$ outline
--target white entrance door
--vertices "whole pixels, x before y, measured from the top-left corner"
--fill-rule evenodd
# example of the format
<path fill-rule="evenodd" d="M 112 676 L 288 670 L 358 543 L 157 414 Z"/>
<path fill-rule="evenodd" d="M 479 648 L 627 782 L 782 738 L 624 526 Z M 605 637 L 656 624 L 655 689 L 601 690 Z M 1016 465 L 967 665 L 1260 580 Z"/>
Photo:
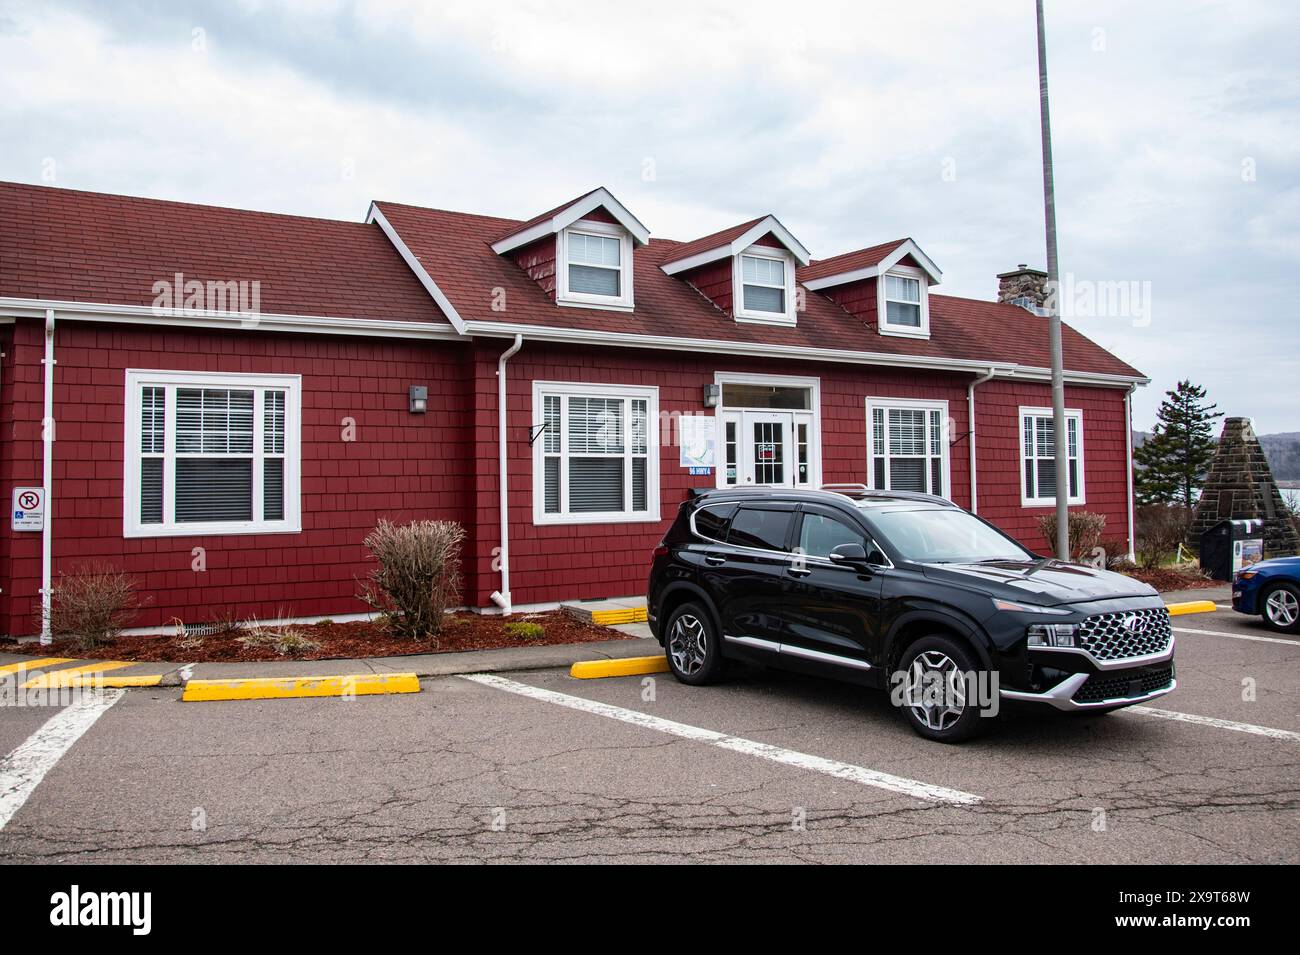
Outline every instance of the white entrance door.
<path fill-rule="evenodd" d="M 743 411 L 741 415 L 741 438 L 740 443 L 741 483 L 745 485 L 762 485 L 786 487 L 794 487 L 793 451 L 794 415 L 788 412 L 768 411 Z"/>

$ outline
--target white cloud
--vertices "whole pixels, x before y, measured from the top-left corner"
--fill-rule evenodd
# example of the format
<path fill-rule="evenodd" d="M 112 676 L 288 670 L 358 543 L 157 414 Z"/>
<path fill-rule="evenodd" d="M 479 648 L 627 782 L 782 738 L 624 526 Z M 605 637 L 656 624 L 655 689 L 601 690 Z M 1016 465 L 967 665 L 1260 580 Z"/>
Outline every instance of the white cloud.
<path fill-rule="evenodd" d="M 610 186 L 659 236 L 689 238 L 763 212 L 776 212 L 820 257 L 907 234 L 916 237 L 945 270 L 945 292 L 990 297 L 998 270 L 1043 259 L 1034 24 L 1029 3 L 688 2 L 567 6 L 555 3 L 308 2 L 41 4 L 0 1 L 0 177 L 36 183 L 50 157 L 64 186 L 356 219 L 373 197 L 520 217 L 600 184 Z M 1275 382 L 1296 380 L 1296 301 L 1300 292 L 1300 76 L 1291 47 L 1300 15 L 1292 4 L 1170 2 L 1049 5 L 1049 49 L 1063 267 L 1082 277 L 1151 281 L 1155 313 L 1150 328 L 1096 320 L 1079 326 L 1157 379 L 1135 398 L 1138 426 L 1148 425 L 1162 390 L 1189 375 L 1234 413 L 1253 414 L 1264 431 L 1300 430 L 1293 403 Z M 1243 181 L 1244 160 L 1258 175 Z"/>

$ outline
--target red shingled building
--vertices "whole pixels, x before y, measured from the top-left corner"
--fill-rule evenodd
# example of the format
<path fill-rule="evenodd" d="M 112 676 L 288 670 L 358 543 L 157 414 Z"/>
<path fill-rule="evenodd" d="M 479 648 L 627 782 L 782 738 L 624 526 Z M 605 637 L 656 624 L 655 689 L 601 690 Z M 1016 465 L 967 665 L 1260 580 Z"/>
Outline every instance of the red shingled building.
<path fill-rule="evenodd" d="M 650 551 L 691 487 L 855 483 L 942 493 L 1042 550 L 1036 521 L 1055 501 L 1046 321 L 1025 305 L 939 296 L 940 269 L 908 238 L 817 261 L 772 215 L 685 243 L 658 239 L 603 188 L 525 222 L 379 202 L 361 224 L 0 183 L 0 469 L 6 489 L 43 486 L 47 431 L 51 462 L 45 529 L 0 531 L 0 633 L 35 633 L 42 580 L 90 563 L 109 563 L 134 573 L 150 601 L 138 623 L 147 627 L 228 617 L 341 619 L 361 611 L 356 580 L 368 571 L 362 539 L 379 517 L 456 519 L 468 528 L 464 603 L 483 609 L 642 593 Z M 1128 395 L 1144 376 L 1068 327 L 1065 332 L 1071 506 L 1104 513 L 1111 542 L 1131 539 Z M 1023 267 L 1002 277 L 1005 298 L 1043 277 Z M 499 370 L 504 370 L 506 440 L 499 441 Z M 510 489 L 503 514 L 499 492 L 503 452 Z"/>

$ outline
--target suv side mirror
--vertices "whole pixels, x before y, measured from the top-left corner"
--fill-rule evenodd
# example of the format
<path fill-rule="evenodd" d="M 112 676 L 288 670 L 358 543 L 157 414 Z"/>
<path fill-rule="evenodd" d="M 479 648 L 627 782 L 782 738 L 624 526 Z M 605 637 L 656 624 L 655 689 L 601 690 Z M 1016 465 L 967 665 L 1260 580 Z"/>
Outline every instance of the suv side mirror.
<path fill-rule="evenodd" d="M 846 543 L 835 546 L 828 555 L 828 559 L 837 564 L 850 566 L 867 564 L 867 554 L 865 548 L 860 543 Z"/>

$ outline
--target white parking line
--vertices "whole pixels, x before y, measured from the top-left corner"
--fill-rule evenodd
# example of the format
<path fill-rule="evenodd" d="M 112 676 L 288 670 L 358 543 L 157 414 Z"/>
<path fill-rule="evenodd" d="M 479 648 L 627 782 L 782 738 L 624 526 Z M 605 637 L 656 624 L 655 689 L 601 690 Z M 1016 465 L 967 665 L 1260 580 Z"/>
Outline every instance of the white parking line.
<path fill-rule="evenodd" d="M 1255 635 L 1241 634 L 1220 631 L 1201 629 L 1174 627 L 1173 630 L 1178 633 L 1183 633 L 1219 636 L 1250 641 L 1275 643 L 1293 646 L 1300 646 L 1300 641 Z"/>
<path fill-rule="evenodd" d="M 839 779 L 895 792 L 929 801 L 967 805 L 978 804 L 983 798 L 973 794 L 881 772 L 669 720 L 632 710 L 524 684 L 489 674 L 470 674 L 463 679 L 530 698 L 621 721 L 626 723 L 798 768 L 818 772 Z"/>
<path fill-rule="evenodd" d="M 70 705 L 65 707 L 48 720 L 25 741 L 0 761 L 0 831 L 4 828 L 29 797 L 44 777 L 97 719 L 124 695 L 123 690 L 111 690 L 104 692 L 84 692 Z"/>
<path fill-rule="evenodd" d="M 1268 727 L 1144 706 L 1129 707 L 1130 712 L 1176 721 L 1208 726 L 1288 741 L 1300 741 L 1300 733 Z"/>

